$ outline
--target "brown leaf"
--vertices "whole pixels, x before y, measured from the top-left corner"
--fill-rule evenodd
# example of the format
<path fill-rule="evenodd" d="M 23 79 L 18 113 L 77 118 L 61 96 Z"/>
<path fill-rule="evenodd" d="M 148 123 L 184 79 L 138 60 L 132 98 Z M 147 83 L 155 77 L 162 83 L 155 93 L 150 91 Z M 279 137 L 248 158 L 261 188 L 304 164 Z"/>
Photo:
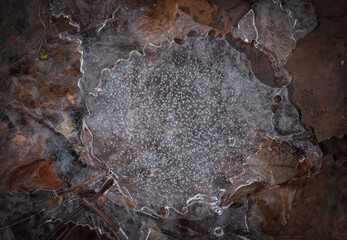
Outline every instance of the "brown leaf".
<path fill-rule="evenodd" d="M 252 171 L 259 176 L 272 185 L 280 184 L 285 182 L 293 178 L 299 174 L 297 167 L 299 165 L 299 161 L 287 150 L 279 144 L 274 141 L 270 139 L 266 139 L 268 140 L 263 144 L 261 149 L 258 153 L 254 155 L 249 159 L 248 166 L 250 167 L 250 171 Z"/>
<path fill-rule="evenodd" d="M 41 134 L 36 134 L 32 135 L 19 135 L 5 142 L 0 148 L 0 160 L 1 164 L 0 175 L 0 182 L 2 183 L 5 179 L 7 171 L 16 167 L 24 164 L 30 159 L 38 159 L 42 157 L 44 153 L 45 149 L 45 140 Z"/>
<path fill-rule="evenodd" d="M 12 192 L 17 193 L 24 193 L 29 192 L 36 189 L 44 189 L 55 190 L 61 187 L 62 183 L 60 179 L 56 176 L 54 168 L 50 165 L 54 160 L 52 157 L 42 162 L 37 162 L 27 165 L 21 166 L 13 170 L 8 176 L 6 182 L 7 189 Z"/>

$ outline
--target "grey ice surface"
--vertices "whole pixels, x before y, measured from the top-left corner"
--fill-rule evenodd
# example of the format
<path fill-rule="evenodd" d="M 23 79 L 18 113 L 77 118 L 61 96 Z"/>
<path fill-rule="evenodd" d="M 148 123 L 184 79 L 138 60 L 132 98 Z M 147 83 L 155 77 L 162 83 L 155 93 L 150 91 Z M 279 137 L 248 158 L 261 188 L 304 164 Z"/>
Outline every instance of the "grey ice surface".
<path fill-rule="evenodd" d="M 280 141 L 283 137 L 289 143 L 292 135 L 306 132 L 298 120 L 298 115 L 294 108 L 287 102 L 285 90 L 272 88 L 261 83 L 252 73 L 250 63 L 245 56 L 231 47 L 224 39 L 206 36 L 187 38 L 182 45 L 165 41 L 159 46 L 149 45 L 145 47 L 143 55 L 133 51 L 128 59 L 118 61 L 112 69 L 105 69 L 101 75 L 97 93 L 86 98 L 90 114 L 84 122 L 93 136 L 91 154 L 100 160 L 106 162 L 115 175 L 122 192 L 134 202 L 137 208 L 147 207 L 157 212 L 164 207 L 171 207 L 182 213 L 186 205 L 194 201 L 202 201 L 217 205 L 225 190 L 236 189 L 241 186 L 233 186 L 232 182 L 243 174 L 247 159 L 258 151 L 267 134 Z M 284 106 L 276 119 L 271 109 L 275 95 L 282 95 Z M 257 181 L 253 175 L 244 177 L 244 184 Z M 309 143 L 304 150 L 315 151 Z"/>

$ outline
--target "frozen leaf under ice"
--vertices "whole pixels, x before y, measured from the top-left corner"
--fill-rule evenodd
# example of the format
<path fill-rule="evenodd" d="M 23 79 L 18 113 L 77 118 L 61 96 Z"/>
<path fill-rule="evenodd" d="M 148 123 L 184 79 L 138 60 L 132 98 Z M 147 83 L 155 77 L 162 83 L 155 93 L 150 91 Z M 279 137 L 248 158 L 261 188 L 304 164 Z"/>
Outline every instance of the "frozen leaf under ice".
<path fill-rule="evenodd" d="M 147 207 L 156 211 L 168 206 L 183 212 L 185 206 L 194 201 L 202 201 L 217 204 L 224 192 L 257 181 L 258 178 L 246 170 L 248 158 L 256 154 L 268 133 L 279 141 L 283 138 L 289 143 L 291 135 L 305 132 L 294 113 L 294 108 L 282 107 L 274 115 L 272 107 L 274 97 L 281 93 L 283 105 L 288 106 L 285 90 L 275 89 L 261 83 L 252 73 L 250 64 L 244 55 L 232 48 L 224 39 L 207 36 L 187 38 L 182 45 L 165 41 L 160 46 L 148 45 L 144 48 L 144 55 L 132 51 L 129 59 L 117 61 L 113 69 L 105 69 L 102 73 L 96 95 L 91 95 L 86 99 L 90 114 L 84 121 L 93 138 L 91 142 L 86 144 L 90 149 L 92 155 L 102 161 L 106 162 L 116 177 L 121 191 L 131 199 L 137 208 Z M 284 121 L 276 121 L 275 115 L 281 113 L 289 124 L 287 127 Z M 278 132 L 276 125 L 286 129 L 292 127 L 294 132 Z M 308 143 L 303 150 L 318 151 Z"/>
<path fill-rule="evenodd" d="M 23 193 L 31 191 L 35 189 L 47 189 L 56 190 L 62 186 L 62 181 L 57 177 L 55 173 L 55 169 L 50 165 L 54 160 L 52 157 L 42 162 L 37 162 L 27 165 L 19 167 L 12 171 L 7 178 L 6 186 L 9 191 L 17 193 Z M 22 180 L 25 179 L 25 181 Z"/>

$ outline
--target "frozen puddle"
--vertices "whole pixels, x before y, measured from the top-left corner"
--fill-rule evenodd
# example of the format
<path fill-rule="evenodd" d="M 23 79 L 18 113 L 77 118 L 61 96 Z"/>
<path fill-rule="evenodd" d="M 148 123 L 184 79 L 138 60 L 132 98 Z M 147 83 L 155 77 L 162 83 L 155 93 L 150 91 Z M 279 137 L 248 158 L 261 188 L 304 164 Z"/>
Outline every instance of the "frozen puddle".
<path fill-rule="evenodd" d="M 249 62 L 244 55 L 232 48 L 224 39 L 207 36 L 189 38 L 181 45 L 165 41 L 159 46 L 147 45 L 144 50 L 144 56 L 136 52 L 131 53 L 129 59 L 117 61 L 113 69 L 106 69 L 102 72 L 97 94 L 87 96 L 87 105 L 91 114 L 85 119 L 85 124 L 93 136 L 90 151 L 92 155 L 107 164 L 116 177 L 121 191 L 131 199 L 137 209 L 146 207 L 156 212 L 165 207 L 171 207 L 182 213 L 187 204 L 195 200 L 202 201 L 217 205 L 225 191 L 239 188 L 232 182 L 243 174 L 244 184 L 257 181 L 252 175 L 244 176 L 247 159 L 258 151 L 268 132 L 274 134 L 273 127 L 274 121 L 271 109 L 275 96 L 283 94 L 282 101 L 286 104 L 285 90 L 274 89 L 261 83 L 253 74 Z M 282 128 L 286 128 L 286 122 L 299 133 L 305 131 L 294 114 L 283 113 L 280 123 Z"/>

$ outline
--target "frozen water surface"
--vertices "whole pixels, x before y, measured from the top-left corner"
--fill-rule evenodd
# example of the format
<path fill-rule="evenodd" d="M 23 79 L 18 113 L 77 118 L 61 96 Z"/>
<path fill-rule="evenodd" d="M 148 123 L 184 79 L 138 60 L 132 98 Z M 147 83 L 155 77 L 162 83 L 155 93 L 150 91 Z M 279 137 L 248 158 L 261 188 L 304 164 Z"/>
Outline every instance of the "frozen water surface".
<path fill-rule="evenodd" d="M 317 22 L 314 10 L 310 1 L 304 0 L 296 0 L 292 1 L 282 0 L 261 0 L 254 3 L 251 10 L 239 21 L 237 28 L 233 28 L 231 29 L 235 37 L 237 37 L 248 43 L 252 43 L 266 53 L 271 59 L 277 78 L 284 78 L 282 85 L 283 84 L 288 84 L 292 78 L 289 74 L 283 67 L 285 63 L 296 46 L 297 41 L 302 38 L 316 27 Z"/>
<path fill-rule="evenodd" d="M 19 86 L 15 80 L 30 78 L 30 82 L 42 84 L 40 102 L 44 103 L 51 93 L 40 79 L 46 75 L 44 65 L 67 60 L 67 72 L 72 80 L 73 99 L 63 91 L 57 97 L 62 100 L 57 109 L 53 103 L 29 107 L 23 113 L 13 109 L 6 109 L 1 129 L 12 129 L 5 141 L 12 145 L 4 150 L 19 160 L 25 160 L 27 155 L 19 156 L 23 149 L 39 160 L 42 154 L 57 154 L 53 166 L 65 185 L 56 192 L 39 189 L 21 196 L 6 192 L 2 201 L 5 209 L 1 216 L 8 226 L 23 219 L 20 213 L 32 209 L 30 218 L 21 226 L 31 232 L 30 239 L 36 238 L 38 223 L 42 237 L 46 236 L 48 227 L 53 227 L 56 219 L 63 219 L 81 205 L 81 199 L 100 189 L 104 180 L 99 173 L 114 177 L 115 183 L 100 201 L 93 202 L 105 215 L 120 227 L 119 231 L 110 229 L 109 223 L 88 209 L 70 219 L 78 225 L 85 224 L 118 239 L 158 239 L 176 232 L 178 236 L 166 239 L 177 239 L 188 232 L 192 240 L 194 235 L 205 238 L 231 238 L 234 233 L 245 239 L 247 235 L 261 230 L 268 219 L 262 219 L 253 199 L 263 199 L 270 205 L 272 196 L 259 197 L 258 186 L 264 186 L 264 190 L 281 195 L 277 206 L 283 210 L 278 218 L 284 222 L 289 215 L 295 189 L 281 190 L 283 185 L 295 178 L 308 175 L 321 167 L 319 148 L 310 142 L 315 137 L 301 125 L 298 112 L 287 98 L 287 80 L 273 88 L 263 84 L 252 73 L 250 63 L 243 54 L 232 48 L 224 39 L 205 35 L 212 27 L 200 25 L 187 8 L 176 8 L 163 16 L 149 14 L 145 7 L 126 8 L 128 1 L 51 0 L 49 4 L 54 17 L 65 16 L 76 29 L 65 26 L 68 21 L 49 17 L 44 4 L 37 7 L 38 14 L 37 25 L 47 27 L 47 46 L 52 49 L 57 27 L 61 38 L 79 43 L 82 76 L 78 85 L 81 92 L 77 94 L 77 71 L 69 71 L 71 63 L 68 52 L 50 55 L 45 61 L 35 60 L 36 81 L 16 66 L 9 81 Z M 252 9 L 240 20 L 238 29 L 232 29 L 233 36 L 228 36 L 228 41 L 235 36 L 258 47 L 269 56 L 273 64 L 276 79 L 282 76 L 290 78 L 283 66 L 299 39 L 312 30 L 316 23 L 313 9 L 309 1 L 281 1 L 259 0 L 251 4 Z M 84 99 L 90 113 L 84 119 L 82 138 L 87 149 L 79 145 L 80 115 L 84 115 Z M 37 204 L 55 198 L 59 193 L 59 204 L 41 205 L 45 209 L 36 215 Z M 59 116 L 65 121 L 47 120 L 36 114 L 47 110 L 48 116 Z M 60 109 L 66 101 L 77 102 L 74 111 Z M 255 48 L 250 52 L 242 46 L 241 50 L 258 57 L 259 52 Z M 23 138 L 37 146 L 22 148 Z M 66 68 L 53 66 L 58 76 Z M 9 190 L 10 179 L 5 174 L 3 180 Z M 33 48 L 29 57 L 38 57 Z M 224 14 L 211 12 L 218 18 Z M 40 141 L 31 141 L 39 135 Z M 96 159 L 109 167 L 96 163 Z M 63 197 L 64 191 L 72 193 Z M 253 216 L 259 219 L 255 225 Z M 78 62 L 72 63 L 77 70 Z M 152 213 L 166 217 L 159 218 Z M 27 66 L 24 60 L 20 65 Z"/>
<path fill-rule="evenodd" d="M 298 39 L 302 38 L 309 32 L 313 30 L 316 25 L 316 19 L 314 11 L 310 1 L 295 0 L 295 1 L 285 1 L 276 0 L 272 1 L 268 0 L 262 0 L 255 3 L 252 8 L 238 23 L 238 28 L 232 29 L 233 33 L 238 37 L 242 39 L 246 42 L 250 42 L 254 41 L 267 52 L 272 55 L 273 59 L 283 64 L 295 47 Z"/>
<path fill-rule="evenodd" d="M 71 25 L 77 26 L 77 33 L 73 33 L 68 31 L 60 34 L 62 38 L 75 41 L 81 44 L 80 49 L 83 61 L 81 68 L 84 74 L 80 82 L 81 90 L 92 93 L 97 85 L 101 70 L 105 68 L 110 68 L 119 59 L 127 58 L 130 52 L 134 50 L 140 51 L 147 43 L 160 44 L 160 41 L 167 39 L 184 38 L 191 30 L 201 34 L 205 33 L 212 28 L 200 25 L 177 7 L 173 19 L 153 19 L 145 15 L 142 8 L 130 10 L 122 4 L 116 1 L 98 1 L 91 5 L 83 1 L 73 1 L 72 6 L 65 1 L 51 1 L 51 7 L 55 15 L 69 17 Z"/>
<path fill-rule="evenodd" d="M 311 152 L 319 154 L 319 149 L 305 138 L 306 131 L 300 124 L 298 113 L 288 100 L 286 88 L 272 88 L 261 83 L 252 73 L 250 64 L 244 55 L 235 50 L 223 39 L 212 37 L 186 38 L 182 46 L 170 41 L 175 38 L 184 39 L 191 30 L 203 34 L 211 28 L 196 23 L 186 14 L 177 8 L 173 19 L 153 19 L 144 15 L 142 9 L 130 10 L 119 2 L 105 1 L 91 7 L 82 1 L 75 1 L 71 7 L 60 1 L 53 1 L 50 5 L 56 15 L 70 16 L 71 24 L 78 27 L 78 33 L 64 32 L 60 36 L 81 43 L 83 77 L 80 82 L 80 87 L 87 94 L 86 100 L 90 113 L 85 120 L 85 127 L 93 137 L 86 145 L 91 155 L 108 165 L 115 176 L 121 192 L 129 198 L 137 208 L 147 207 L 157 212 L 164 207 L 174 207 L 181 213 L 186 205 L 195 201 L 203 201 L 218 206 L 223 194 L 230 194 L 240 187 L 259 180 L 263 177 L 248 171 L 248 159 L 256 154 L 267 137 L 274 139 L 290 148 L 294 147 L 303 151 L 300 161 Z M 233 34 L 246 42 L 254 43 L 269 55 L 276 71 L 276 77 L 290 78 L 283 65 L 299 39 L 312 30 L 316 23 L 314 12 L 309 1 L 256 1 L 249 12 L 240 20 L 238 28 L 233 30 Z M 273 102 L 276 96 L 283 100 L 279 102 Z M 145 46 L 143 55 L 138 52 Z M 108 69 L 115 63 L 114 68 Z"/>
<path fill-rule="evenodd" d="M 96 95 L 87 96 L 87 105 L 91 113 L 84 121 L 93 137 L 90 150 L 92 155 L 102 161 L 106 162 L 116 177 L 121 191 L 131 199 L 137 208 L 147 207 L 157 212 L 164 207 L 172 207 L 181 212 L 187 204 L 195 200 L 217 204 L 225 190 L 238 188 L 231 183 L 243 174 L 247 159 L 258 151 L 267 133 L 271 132 L 274 137 L 293 133 L 282 133 L 278 135 L 272 124 L 285 128 L 283 124 L 296 129 L 295 133 L 304 131 L 295 114 L 290 115 L 285 108 L 281 121 L 274 120 L 271 108 L 275 96 L 281 92 L 263 84 L 253 75 L 249 62 L 244 55 L 232 48 L 224 39 L 207 36 L 201 37 L 187 38 L 182 45 L 165 41 L 159 46 L 147 45 L 144 50 L 144 56 L 136 52 L 131 53 L 129 59 L 118 61 L 112 69 L 105 69 L 102 73 Z M 247 182 L 257 181 L 251 174 L 243 178 Z M 281 97 L 286 102 L 285 96 Z"/>

